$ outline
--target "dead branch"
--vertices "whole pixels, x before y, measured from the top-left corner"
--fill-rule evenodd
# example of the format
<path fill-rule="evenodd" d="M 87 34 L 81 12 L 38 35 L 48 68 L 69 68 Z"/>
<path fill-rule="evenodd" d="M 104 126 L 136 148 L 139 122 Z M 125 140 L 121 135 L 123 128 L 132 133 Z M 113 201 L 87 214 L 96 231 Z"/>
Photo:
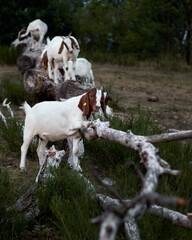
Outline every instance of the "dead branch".
<path fill-rule="evenodd" d="M 29 189 L 19 198 L 15 204 L 7 208 L 6 211 L 10 211 L 14 209 L 16 209 L 21 212 L 25 212 L 25 220 L 29 220 L 38 216 L 40 212 L 40 211 L 37 205 L 37 200 L 36 200 L 34 195 L 35 191 L 39 185 L 41 185 L 47 178 L 52 177 L 52 176 L 49 171 L 49 167 L 56 167 L 56 168 L 60 165 L 63 155 L 64 157 L 65 151 L 58 151 L 56 150 L 54 144 L 47 152 L 42 166 L 41 167 L 37 176 L 35 184 Z"/>
<path fill-rule="evenodd" d="M 192 130 L 187 130 L 185 131 L 179 131 L 170 133 L 166 133 L 157 135 L 150 136 L 146 136 L 147 141 L 151 143 L 166 142 L 172 141 L 179 140 L 191 139 L 192 137 Z"/>
<path fill-rule="evenodd" d="M 152 205 L 148 210 L 149 213 L 153 215 L 160 216 L 170 220 L 174 225 L 175 225 L 189 229 L 191 229 L 192 231 L 192 221 L 189 220 L 187 216 L 176 211 L 171 210 L 160 206 L 154 205 Z"/>
<path fill-rule="evenodd" d="M 101 223 L 100 227 L 100 231 L 99 240 L 110 240 L 115 239 L 118 228 L 120 224 L 131 219 L 137 220 L 142 218 L 145 213 L 150 206 L 156 204 L 160 204 L 164 206 L 184 206 L 186 203 L 185 199 L 177 197 L 170 197 L 162 196 L 156 192 L 158 185 L 158 181 L 159 177 L 163 174 L 168 174 L 176 176 L 180 174 L 180 171 L 175 170 L 171 170 L 169 164 L 158 156 L 159 151 L 150 142 L 160 141 L 159 138 L 163 141 L 169 139 L 167 138 L 176 140 L 176 134 L 179 139 L 186 137 L 186 130 L 185 134 L 181 133 L 166 134 L 166 139 L 164 133 L 161 138 L 159 134 L 158 137 L 150 137 L 140 136 L 134 135 L 131 131 L 125 132 L 109 128 L 109 123 L 98 120 L 91 123 L 92 130 L 88 129 L 81 129 L 85 137 L 90 140 L 96 138 L 96 137 L 109 140 L 120 144 L 130 148 L 138 152 L 140 156 L 141 160 L 147 171 L 144 177 L 142 176 L 137 168 L 134 168 L 134 170 L 139 177 L 142 186 L 138 196 L 128 202 L 125 203 L 117 193 L 113 189 L 113 188 L 105 185 L 98 176 L 96 176 L 100 183 L 108 189 L 111 193 L 117 197 L 119 202 L 119 206 L 114 208 L 110 211 L 105 213 L 99 218 L 96 219 Z M 139 239 L 139 232 L 137 235 L 137 239 Z M 126 224 L 127 229 L 130 224 Z M 186 216 L 186 218 L 189 223 L 189 219 Z"/>
<path fill-rule="evenodd" d="M 163 217 L 170 220 L 173 224 L 184 228 L 191 229 L 192 231 L 192 221 L 189 220 L 188 216 L 187 216 L 176 211 L 174 211 L 164 207 L 156 205 L 151 205 L 147 210 L 151 215 L 155 215 L 158 216 Z M 98 194 L 96 195 L 98 200 L 102 206 L 106 211 L 113 211 L 114 208 L 118 208 L 120 205 L 121 204 L 119 200 L 118 199 L 114 199 L 108 196 L 102 194 Z M 127 204 L 128 204 L 132 201 L 130 200 L 125 200 L 124 202 Z"/>

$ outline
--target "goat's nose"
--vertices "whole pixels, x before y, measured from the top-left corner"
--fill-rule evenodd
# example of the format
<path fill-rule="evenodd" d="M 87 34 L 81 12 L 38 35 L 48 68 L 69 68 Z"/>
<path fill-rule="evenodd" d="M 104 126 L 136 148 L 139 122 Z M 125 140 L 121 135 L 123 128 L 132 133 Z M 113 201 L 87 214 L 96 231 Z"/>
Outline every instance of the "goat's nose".
<path fill-rule="evenodd" d="M 73 51 L 69 51 L 70 54 L 73 54 Z"/>

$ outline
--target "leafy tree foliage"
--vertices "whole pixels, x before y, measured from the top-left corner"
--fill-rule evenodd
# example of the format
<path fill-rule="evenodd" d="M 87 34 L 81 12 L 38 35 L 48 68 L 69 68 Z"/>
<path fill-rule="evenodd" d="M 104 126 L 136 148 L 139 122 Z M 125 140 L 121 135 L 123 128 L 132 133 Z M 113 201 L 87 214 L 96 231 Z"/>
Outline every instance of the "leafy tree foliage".
<path fill-rule="evenodd" d="M 0 0 L 1 7 L 0 10 L 0 44 L 8 44 L 16 38 L 19 30 L 23 27 L 27 27 L 28 23 L 35 19 L 40 18 L 48 24 L 48 31 L 47 35 L 51 38 L 57 35 L 68 35 L 71 31 L 74 36 L 78 38 L 82 49 L 87 48 L 94 51 L 110 52 L 127 55 L 132 55 L 140 59 L 150 58 L 158 55 L 167 54 L 184 57 L 189 64 L 191 63 L 191 45 L 192 31 L 191 27 L 192 13 L 192 0 L 95 0 L 49 0 L 33 1 L 19 0 L 15 1 L 11 0 L 8 1 Z"/>

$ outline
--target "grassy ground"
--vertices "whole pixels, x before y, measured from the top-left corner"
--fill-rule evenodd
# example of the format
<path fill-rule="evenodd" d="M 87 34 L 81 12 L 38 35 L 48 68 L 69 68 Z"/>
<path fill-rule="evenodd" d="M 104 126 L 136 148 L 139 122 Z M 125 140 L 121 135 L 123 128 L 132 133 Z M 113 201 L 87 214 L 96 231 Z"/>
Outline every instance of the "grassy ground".
<path fill-rule="evenodd" d="M 4 124 L 0 120 L 0 204 L 1 214 L 8 220 L 1 227 L 0 238 L 6 239 L 98 239 L 99 227 L 90 225 L 89 219 L 101 214 L 101 208 L 90 197 L 90 192 L 86 190 L 85 184 L 72 172 L 67 170 L 63 161 L 62 167 L 55 172 L 55 179 L 49 181 L 47 186 L 39 189 L 36 194 L 39 199 L 39 206 L 42 213 L 38 219 L 27 224 L 19 213 L 12 213 L 17 221 L 12 222 L 12 216 L 5 215 L 4 209 L 14 203 L 19 196 L 33 184 L 39 168 L 35 150 L 35 146 L 31 147 L 28 157 L 28 172 L 21 173 L 18 168 L 20 155 L 20 147 L 22 143 L 22 133 L 18 122 L 23 124 L 24 118 L 23 112 L 19 109 L 19 105 L 25 100 L 29 101 L 32 106 L 36 101 L 33 97 L 27 94 L 22 84 L 22 77 L 16 68 L 0 67 L 1 84 L 0 97 L 1 101 L 7 96 L 16 115 L 16 121 L 10 120 L 9 130 L 6 129 Z M 190 82 L 192 75 L 192 71 L 182 72 L 164 70 L 149 66 L 143 66 L 131 67 L 115 65 L 93 63 L 93 69 L 97 86 L 103 85 L 112 95 L 113 101 L 111 105 L 114 109 L 115 117 L 111 119 L 111 127 L 125 131 L 130 128 L 135 134 L 150 135 L 163 132 L 167 132 L 169 128 L 182 129 L 191 129 L 192 120 L 191 116 L 192 104 L 191 94 L 192 88 Z M 145 170 L 139 162 L 139 155 L 131 150 L 114 143 L 102 140 L 91 142 L 85 141 L 85 156 L 80 160 L 85 175 L 94 181 L 90 170 L 93 165 L 97 167 L 99 174 L 103 177 L 108 177 L 116 181 L 115 188 L 124 199 L 134 197 L 140 189 L 139 182 L 130 168 L 126 163 L 133 160 L 144 174 Z M 176 195 L 188 199 L 187 208 L 175 209 L 185 214 L 192 211 L 192 185 L 191 178 L 192 166 L 191 162 L 192 150 L 191 141 L 164 143 L 155 145 L 161 150 L 160 156 L 171 164 L 171 168 L 183 171 L 181 177 L 162 176 L 159 183 L 158 192 L 167 195 Z M 173 226 L 169 221 L 146 214 L 139 224 L 142 239 L 159 239 L 170 240 L 191 239 L 191 231 Z M 159 102 L 151 102 L 146 99 L 152 96 L 159 96 Z M 126 239 L 124 231 L 120 229 L 117 239 Z M 0 105 L 0 110 L 7 116 L 7 111 Z M 96 185 L 97 190 L 105 193 L 104 189 Z"/>

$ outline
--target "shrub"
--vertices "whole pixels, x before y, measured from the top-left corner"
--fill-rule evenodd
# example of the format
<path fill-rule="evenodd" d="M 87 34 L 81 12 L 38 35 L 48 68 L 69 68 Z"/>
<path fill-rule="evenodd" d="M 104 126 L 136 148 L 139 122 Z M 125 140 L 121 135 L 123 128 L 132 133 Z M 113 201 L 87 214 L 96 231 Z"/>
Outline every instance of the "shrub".
<path fill-rule="evenodd" d="M 20 121 L 15 118 L 6 118 L 7 123 L 7 127 L 5 124 L 2 120 L 1 118 L 0 121 L 0 135 L 1 137 L 4 141 L 4 145 L 1 149 L 1 151 L 8 152 L 6 153 L 14 152 L 14 154 L 20 155 L 21 147 L 21 146 L 23 142 L 23 127 Z M 28 156 L 30 155 L 33 156 L 37 146 L 37 140 L 33 140 L 29 147 Z"/>
<path fill-rule="evenodd" d="M 100 214 L 100 210 L 97 204 L 93 201 L 90 190 L 88 189 L 85 181 L 75 171 L 71 171 L 66 167 L 60 168 L 54 173 L 54 178 L 47 181 L 46 186 L 40 187 L 37 192 L 37 196 L 41 213 L 41 219 L 44 223 L 48 218 L 55 226 L 57 230 L 57 234 L 60 235 L 60 239 L 83 239 L 97 239 L 98 235 L 98 228 L 94 226 L 90 225 L 90 218 L 94 217 Z"/>
<path fill-rule="evenodd" d="M 23 231 L 24 227 L 26 224 L 24 220 L 23 215 L 19 213 L 15 210 L 13 209 L 12 211 L 8 212 L 6 210 L 7 207 L 14 203 L 15 199 L 15 193 L 13 183 L 11 183 L 9 176 L 7 171 L 4 171 L 0 170 L 0 221 L 0 238 L 3 239 L 21 239 L 21 234 Z"/>
<path fill-rule="evenodd" d="M 5 64 L 12 65 L 16 64 L 16 61 L 19 56 L 20 52 L 19 49 L 12 47 L 11 48 L 8 46 L 0 46 L 0 64 Z"/>
<path fill-rule="evenodd" d="M 0 99 L 1 103 L 5 98 L 8 98 L 8 101 L 10 101 L 15 104 L 20 105 L 25 101 L 26 101 L 30 104 L 33 104 L 38 101 L 37 100 L 35 96 L 28 93 L 26 91 L 23 84 L 23 78 L 20 76 L 16 76 L 13 81 L 10 77 L 11 76 L 5 75 L 1 78 L 0 85 Z"/>

